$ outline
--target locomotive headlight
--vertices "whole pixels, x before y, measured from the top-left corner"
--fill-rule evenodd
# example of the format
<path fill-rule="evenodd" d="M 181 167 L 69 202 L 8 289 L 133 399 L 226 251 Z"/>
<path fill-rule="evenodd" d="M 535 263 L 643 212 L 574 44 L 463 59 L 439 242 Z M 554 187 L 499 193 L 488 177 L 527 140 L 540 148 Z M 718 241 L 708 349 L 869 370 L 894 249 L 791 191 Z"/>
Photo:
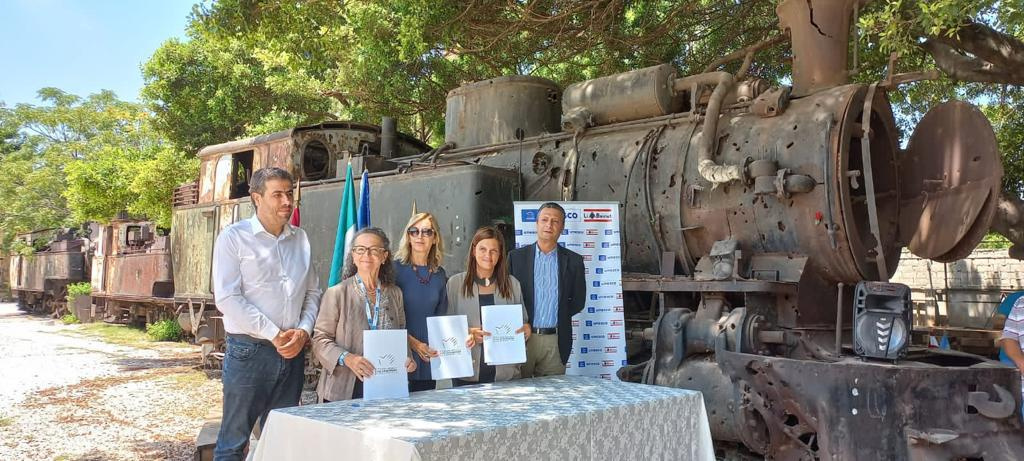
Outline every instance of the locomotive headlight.
<path fill-rule="evenodd" d="M 904 357 L 910 342 L 910 333 L 912 326 L 912 312 L 910 304 L 910 290 L 906 285 L 880 282 L 860 282 L 855 290 L 854 309 L 854 325 L 853 336 L 854 348 L 858 356 L 891 360 L 895 360 Z"/>

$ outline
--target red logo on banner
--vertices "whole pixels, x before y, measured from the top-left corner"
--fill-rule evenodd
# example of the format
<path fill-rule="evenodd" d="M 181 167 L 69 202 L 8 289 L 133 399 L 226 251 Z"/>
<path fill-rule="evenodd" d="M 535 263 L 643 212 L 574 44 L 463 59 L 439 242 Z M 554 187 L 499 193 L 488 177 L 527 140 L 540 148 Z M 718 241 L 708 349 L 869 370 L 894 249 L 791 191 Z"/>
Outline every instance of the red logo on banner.
<path fill-rule="evenodd" d="M 591 236 L 595 236 L 598 235 L 598 229 L 586 229 L 585 235 Z"/>
<path fill-rule="evenodd" d="M 609 325 L 614 326 L 622 326 L 623 324 L 623 320 L 613 319 L 614 320 L 610 320 Z"/>
<path fill-rule="evenodd" d="M 614 312 L 624 312 L 624 306 L 618 305 L 620 306 L 614 306 L 613 309 Z"/>
<path fill-rule="evenodd" d="M 611 380 L 612 376 L 611 374 L 604 373 L 599 375 L 601 379 Z"/>
<path fill-rule="evenodd" d="M 608 333 L 607 334 L 607 339 L 619 339 L 621 338 L 621 334 L 617 332 L 610 332 Z"/>
<path fill-rule="evenodd" d="M 612 210 L 609 208 L 605 208 L 601 209 L 584 209 L 583 214 L 584 222 L 611 222 L 612 214 Z"/>
<path fill-rule="evenodd" d="M 589 255 L 582 255 L 585 262 L 586 261 L 592 261 L 592 257 L 594 256 L 587 254 Z"/>
<path fill-rule="evenodd" d="M 595 242 L 583 242 L 583 248 L 595 248 Z"/>
<path fill-rule="evenodd" d="M 602 362 L 602 366 L 605 367 L 611 367 L 615 366 L 615 361 L 613 360 L 603 360 Z"/>
<path fill-rule="evenodd" d="M 604 352 L 607 353 L 615 353 L 617 352 L 617 348 L 613 346 L 609 346 L 604 348 Z"/>
<path fill-rule="evenodd" d="M 579 321 L 577 320 L 572 320 L 571 325 L 574 327 L 578 327 L 579 325 Z"/>
<path fill-rule="evenodd" d="M 616 299 L 623 299 L 623 295 L 620 291 L 618 294 L 617 292 Z"/>

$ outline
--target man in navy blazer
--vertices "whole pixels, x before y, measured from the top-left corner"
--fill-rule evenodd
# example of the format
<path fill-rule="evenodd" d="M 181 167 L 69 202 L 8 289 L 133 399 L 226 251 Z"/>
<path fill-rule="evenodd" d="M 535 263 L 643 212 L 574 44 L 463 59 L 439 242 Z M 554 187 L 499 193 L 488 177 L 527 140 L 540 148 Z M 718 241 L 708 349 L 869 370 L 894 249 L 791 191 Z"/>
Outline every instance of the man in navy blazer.
<path fill-rule="evenodd" d="M 558 203 L 548 202 L 539 207 L 537 217 L 537 242 L 509 252 L 510 271 L 519 281 L 522 287 L 524 303 L 532 329 L 532 334 L 527 342 L 527 360 L 521 369 L 524 378 L 563 374 L 572 348 L 572 316 L 582 311 L 586 298 L 585 270 L 582 256 L 557 244 L 565 225 L 565 211 Z"/>

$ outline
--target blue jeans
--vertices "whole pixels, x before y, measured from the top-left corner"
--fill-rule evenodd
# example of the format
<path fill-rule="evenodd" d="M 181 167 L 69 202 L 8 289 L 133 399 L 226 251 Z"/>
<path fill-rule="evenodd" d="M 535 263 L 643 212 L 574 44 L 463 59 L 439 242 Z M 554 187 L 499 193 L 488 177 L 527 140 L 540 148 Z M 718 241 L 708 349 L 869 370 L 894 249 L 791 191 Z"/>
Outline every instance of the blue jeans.
<path fill-rule="evenodd" d="M 224 359 L 222 379 L 223 385 L 223 412 L 214 455 L 214 460 L 242 460 L 253 428 L 259 419 L 261 430 L 270 410 L 298 405 L 303 385 L 304 365 L 305 354 L 301 353 L 292 359 L 285 359 L 279 355 L 275 347 L 268 341 L 241 338 L 230 335 L 227 339 L 227 352 Z"/>

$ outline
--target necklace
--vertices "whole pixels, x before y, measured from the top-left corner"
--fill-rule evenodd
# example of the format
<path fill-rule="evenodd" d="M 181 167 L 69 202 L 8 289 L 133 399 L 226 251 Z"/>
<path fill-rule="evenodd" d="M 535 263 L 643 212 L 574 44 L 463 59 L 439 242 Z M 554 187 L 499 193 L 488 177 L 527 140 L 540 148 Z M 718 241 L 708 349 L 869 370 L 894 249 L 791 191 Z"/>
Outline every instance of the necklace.
<path fill-rule="evenodd" d="M 491 279 L 492 278 L 485 278 L 475 277 L 475 282 L 479 285 L 484 287 L 488 287 L 489 286 L 493 283 Z"/>
<path fill-rule="evenodd" d="M 425 278 L 420 276 L 418 272 L 418 266 L 414 264 L 411 264 L 414 274 L 421 285 L 425 285 L 429 284 L 432 278 L 432 274 L 429 269 L 429 267 L 423 266 L 427 274 Z"/>

